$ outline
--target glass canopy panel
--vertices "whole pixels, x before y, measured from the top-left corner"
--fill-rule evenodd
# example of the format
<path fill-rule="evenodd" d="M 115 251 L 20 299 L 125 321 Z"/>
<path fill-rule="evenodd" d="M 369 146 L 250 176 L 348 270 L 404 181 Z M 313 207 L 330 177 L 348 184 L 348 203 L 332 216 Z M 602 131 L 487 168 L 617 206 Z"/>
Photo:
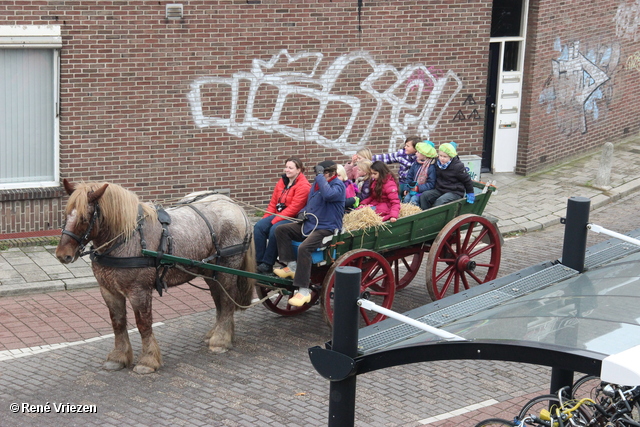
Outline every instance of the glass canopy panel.
<path fill-rule="evenodd" d="M 442 329 L 470 340 L 486 340 L 526 341 L 562 346 L 574 349 L 584 349 L 608 355 L 617 353 L 640 344 L 640 254 L 635 253 L 548 287 L 514 299 L 501 305 L 447 324 Z M 424 332 L 391 347 L 440 342 L 439 338 Z"/>

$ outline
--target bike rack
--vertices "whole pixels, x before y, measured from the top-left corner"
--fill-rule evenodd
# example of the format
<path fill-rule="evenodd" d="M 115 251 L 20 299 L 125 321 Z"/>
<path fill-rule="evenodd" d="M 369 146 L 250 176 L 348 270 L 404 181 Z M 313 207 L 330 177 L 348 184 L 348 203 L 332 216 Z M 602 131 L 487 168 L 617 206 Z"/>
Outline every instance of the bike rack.
<path fill-rule="evenodd" d="M 466 341 L 466 339 L 457 335 L 453 334 L 441 329 L 433 327 L 409 317 L 385 308 L 365 299 L 358 299 L 357 305 L 367 310 L 376 312 L 410 325 L 443 338 L 448 341 Z"/>
<path fill-rule="evenodd" d="M 587 224 L 587 229 L 592 231 L 596 233 L 601 233 L 624 241 L 635 245 L 640 246 L 640 240 L 632 238 L 628 236 L 612 231 L 598 225 L 594 224 Z"/>

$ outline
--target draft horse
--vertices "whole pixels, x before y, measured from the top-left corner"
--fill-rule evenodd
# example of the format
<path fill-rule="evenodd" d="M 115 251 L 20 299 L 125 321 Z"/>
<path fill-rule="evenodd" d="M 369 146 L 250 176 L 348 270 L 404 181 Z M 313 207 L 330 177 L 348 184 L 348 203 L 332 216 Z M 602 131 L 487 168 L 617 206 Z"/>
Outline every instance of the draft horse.
<path fill-rule="evenodd" d="M 152 296 L 160 283 L 169 287 L 190 281 L 194 276 L 179 269 L 155 267 L 156 258 L 141 256 L 141 248 L 145 246 L 150 250 L 171 251 L 174 255 L 195 260 L 201 260 L 236 269 L 255 272 L 255 256 L 252 238 L 252 228 L 244 210 L 225 195 L 192 193 L 179 202 L 178 206 L 162 210 L 148 203 L 142 203 L 134 193 L 114 183 L 82 183 L 74 186 L 64 179 L 64 187 L 70 196 L 65 211 L 66 221 L 55 253 L 61 263 L 73 263 L 80 255 L 91 254 L 93 271 L 109 311 L 115 338 L 114 348 L 108 355 L 104 365 L 106 370 L 118 370 L 133 365 L 133 352 L 127 331 L 126 298 L 130 301 L 142 341 L 142 349 L 134 369 L 135 373 L 144 374 L 156 371 L 162 364 L 161 354 L 152 329 Z M 231 348 L 234 334 L 234 312 L 241 306 L 248 306 L 252 298 L 255 280 L 189 266 L 189 271 L 210 277 L 205 279 L 216 306 L 216 320 L 205 341 L 213 352 L 222 353 Z M 92 245 L 91 250 L 84 252 L 90 241 Z M 163 224 L 158 220 L 159 216 L 164 217 Z M 241 248 L 232 251 L 224 249 Z"/>

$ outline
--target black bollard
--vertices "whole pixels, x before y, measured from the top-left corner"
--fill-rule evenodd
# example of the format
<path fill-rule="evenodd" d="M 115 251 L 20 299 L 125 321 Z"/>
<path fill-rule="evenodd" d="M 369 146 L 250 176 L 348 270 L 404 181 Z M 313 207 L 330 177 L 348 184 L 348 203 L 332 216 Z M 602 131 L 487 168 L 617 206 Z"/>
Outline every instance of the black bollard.
<path fill-rule="evenodd" d="M 581 273 L 584 271 L 585 254 L 586 248 L 590 207 L 590 199 L 585 197 L 571 197 L 567 203 L 567 213 L 564 221 L 565 225 L 565 231 L 563 245 L 562 264 L 575 270 Z"/>
<path fill-rule="evenodd" d="M 334 309 L 332 343 L 332 350 L 354 359 L 357 355 L 359 310 L 357 303 L 360 292 L 361 270 L 355 267 L 344 266 L 336 268 L 336 277 L 334 289 Z M 353 426 L 355 421 L 355 410 L 356 376 L 354 375 L 343 380 L 330 382 L 330 394 L 328 426 Z"/>

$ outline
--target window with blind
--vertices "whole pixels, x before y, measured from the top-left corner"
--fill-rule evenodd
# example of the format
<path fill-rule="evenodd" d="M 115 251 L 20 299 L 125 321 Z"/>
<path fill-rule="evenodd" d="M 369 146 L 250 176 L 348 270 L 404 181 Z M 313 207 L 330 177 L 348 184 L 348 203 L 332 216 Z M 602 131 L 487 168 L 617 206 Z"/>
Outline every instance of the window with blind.
<path fill-rule="evenodd" d="M 61 42 L 59 27 L 45 26 L 0 26 L 0 189 L 8 189 L 59 186 L 58 82 L 58 55 Z"/>

